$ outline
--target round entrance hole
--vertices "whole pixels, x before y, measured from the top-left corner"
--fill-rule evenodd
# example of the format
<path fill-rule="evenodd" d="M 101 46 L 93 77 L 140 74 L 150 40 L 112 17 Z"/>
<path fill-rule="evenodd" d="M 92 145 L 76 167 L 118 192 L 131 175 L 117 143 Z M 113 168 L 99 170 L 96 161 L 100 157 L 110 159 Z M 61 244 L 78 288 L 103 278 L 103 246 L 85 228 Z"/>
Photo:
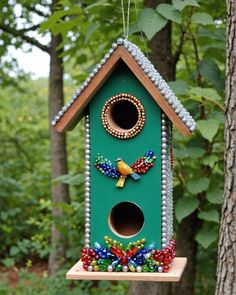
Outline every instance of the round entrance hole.
<path fill-rule="evenodd" d="M 137 107 L 130 101 L 126 100 L 122 100 L 115 103 L 111 106 L 110 113 L 110 119 L 119 127 L 127 130 L 133 128 L 136 124 L 138 120 L 138 112 Z"/>
<path fill-rule="evenodd" d="M 123 94 L 123 93 L 114 96 L 107 100 L 102 109 L 101 117 L 103 125 L 107 132 L 116 137 L 122 139 L 127 139 L 131 138 L 135 136 L 143 129 L 145 122 L 145 112 L 144 108 L 142 104 L 135 96 L 128 94 Z"/>
<path fill-rule="evenodd" d="M 111 212 L 109 216 L 108 222 L 111 229 L 116 235 L 124 238 L 128 238 L 134 236 L 139 233 L 143 226 L 144 222 L 144 216 L 142 210 L 135 204 L 131 202 L 121 202 L 112 208 Z"/>

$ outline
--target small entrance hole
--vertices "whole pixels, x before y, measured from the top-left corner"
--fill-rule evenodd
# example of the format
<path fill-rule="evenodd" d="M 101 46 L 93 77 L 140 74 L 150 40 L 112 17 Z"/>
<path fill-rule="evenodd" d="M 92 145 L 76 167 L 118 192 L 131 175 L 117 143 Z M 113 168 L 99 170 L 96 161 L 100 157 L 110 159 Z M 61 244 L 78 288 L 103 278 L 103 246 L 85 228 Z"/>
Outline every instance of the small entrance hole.
<path fill-rule="evenodd" d="M 119 127 L 123 129 L 128 130 L 134 127 L 138 121 L 138 112 L 137 107 L 130 101 L 126 100 L 122 100 L 113 104 L 110 111 L 110 119 Z"/>
<path fill-rule="evenodd" d="M 111 229 L 116 235 L 122 237 L 126 238 L 131 237 L 135 235 L 140 231 L 143 226 L 144 222 L 144 216 L 142 210 L 136 204 L 129 202 L 121 202 L 112 208 L 111 213 L 110 213 L 108 222 Z"/>

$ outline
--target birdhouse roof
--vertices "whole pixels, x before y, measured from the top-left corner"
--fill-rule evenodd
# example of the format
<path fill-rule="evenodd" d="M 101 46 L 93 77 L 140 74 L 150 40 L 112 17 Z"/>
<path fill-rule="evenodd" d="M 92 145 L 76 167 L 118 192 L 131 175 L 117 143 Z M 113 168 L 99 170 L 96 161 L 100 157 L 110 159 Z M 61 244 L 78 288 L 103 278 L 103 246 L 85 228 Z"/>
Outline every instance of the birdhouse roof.
<path fill-rule="evenodd" d="M 76 91 L 72 98 L 58 113 L 53 119 L 51 123 L 58 132 L 62 132 L 73 129 L 83 115 L 86 107 L 97 91 L 105 82 L 110 75 L 116 65 L 122 60 L 146 89 L 155 101 L 180 132 L 185 136 L 190 134 L 195 129 L 196 125 L 195 121 L 189 113 L 184 107 L 165 81 L 152 64 L 136 45 L 125 39 L 119 38 L 116 43 L 112 43 L 112 48 L 108 51 L 80 87 Z"/>

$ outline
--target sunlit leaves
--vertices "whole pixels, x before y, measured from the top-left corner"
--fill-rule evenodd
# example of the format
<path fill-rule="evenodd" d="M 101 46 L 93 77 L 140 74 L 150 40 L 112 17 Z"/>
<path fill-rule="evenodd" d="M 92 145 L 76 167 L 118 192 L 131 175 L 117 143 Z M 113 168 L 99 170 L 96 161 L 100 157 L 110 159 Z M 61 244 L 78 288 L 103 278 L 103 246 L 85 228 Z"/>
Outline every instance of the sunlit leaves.
<path fill-rule="evenodd" d="M 212 142 L 213 139 L 217 132 L 219 128 L 219 122 L 217 120 L 213 119 L 208 119 L 210 120 L 199 120 L 197 123 L 197 127 L 203 137 L 209 141 Z"/>
<path fill-rule="evenodd" d="M 206 88 L 196 87 L 192 87 L 189 92 L 192 98 L 198 101 L 202 101 L 202 99 L 204 99 L 212 101 L 220 101 L 222 99 L 216 90 L 212 88 Z"/>
<path fill-rule="evenodd" d="M 216 231 L 213 229 L 208 228 L 206 227 L 202 227 L 198 233 L 197 232 L 196 238 L 197 242 L 204 248 L 207 249 L 212 243 L 216 241 L 218 235 Z"/>
<path fill-rule="evenodd" d="M 219 89 L 222 89 L 224 85 L 224 83 L 221 77 L 221 72 L 218 66 L 214 60 L 208 59 L 203 59 L 199 64 L 199 71 L 202 77 L 209 81 L 216 87 Z"/>
<path fill-rule="evenodd" d="M 168 84 L 172 90 L 176 95 L 182 95 L 187 94 L 187 91 L 189 87 L 187 82 L 182 80 L 178 80 L 174 81 L 168 82 Z"/>
<path fill-rule="evenodd" d="M 159 14 L 160 14 L 167 19 L 177 23 L 180 24 L 182 19 L 181 14 L 175 7 L 169 4 L 159 4 L 156 9 Z"/>
<path fill-rule="evenodd" d="M 210 203 L 215 204 L 222 204 L 223 202 L 223 189 L 217 188 L 213 189 L 215 190 L 209 191 L 208 190 L 206 197 L 207 195 L 207 199 Z"/>
<path fill-rule="evenodd" d="M 192 213 L 198 208 L 199 202 L 197 198 L 188 198 L 187 197 L 179 199 L 176 205 L 175 210 L 175 214 L 178 221 L 179 222 L 186 217 Z"/>
<path fill-rule="evenodd" d="M 172 2 L 174 7 L 179 10 L 182 11 L 186 6 L 190 6 L 199 7 L 199 5 L 197 1 L 195 0 L 173 0 Z"/>
<path fill-rule="evenodd" d="M 192 15 L 192 19 L 191 19 L 193 23 L 204 25 L 210 25 L 214 24 L 214 22 L 212 16 L 206 13 L 198 12 L 197 12 Z"/>
<path fill-rule="evenodd" d="M 208 221 L 213 222 L 219 223 L 219 212 L 215 209 L 210 209 L 212 210 L 204 211 L 200 212 L 198 215 L 198 216 L 200 219 Z"/>
<path fill-rule="evenodd" d="M 189 192 L 196 195 L 197 194 L 207 190 L 209 186 L 209 179 L 205 178 L 199 178 L 201 179 L 196 178 L 189 180 L 187 183 L 187 188 Z"/>
<path fill-rule="evenodd" d="M 157 13 L 154 9 L 148 8 L 144 9 L 143 9 L 138 19 L 138 23 L 141 29 L 145 34 L 149 40 L 167 24 L 167 20 Z"/>

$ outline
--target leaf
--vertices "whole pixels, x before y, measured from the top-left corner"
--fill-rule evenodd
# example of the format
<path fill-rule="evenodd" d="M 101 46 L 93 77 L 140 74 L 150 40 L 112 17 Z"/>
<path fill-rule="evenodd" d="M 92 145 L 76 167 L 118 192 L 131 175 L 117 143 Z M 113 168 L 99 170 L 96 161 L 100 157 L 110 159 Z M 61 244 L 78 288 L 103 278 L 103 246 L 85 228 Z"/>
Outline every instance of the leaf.
<path fill-rule="evenodd" d="M 210 101 L 220 101 L 221 99 L 220 95 L 218 93 L 215 89 L 211 88 L 191 87 L 193 88 L 190 88 L 189 93 L 192 99 L 199 101 L 202 101 L 202 97 L 203 98 Z"/>
<path fill-rule="evenodd" d="M 192 179 L 187 182 L 187 188 L 189 192 L 193 194 L 197 194 L 203 191 L 207 190 L 207 189 L 209 186 L 209 179 L 205 178 L 196 179 L 198 178 L 194 179 Z"/>
<path fill-rule="evenodd" d="M 99 0 L 101 1 L 96 1 L 92 4 L 91 4 L 84 8 L 84 11 L 88 11 L 95 7 L 100 6 L 111 6 L 110 2 L 109 4 L 107 0 Z"/>
<path fill-rule="evenodd" d="M 188 85 L 186 81 L 180 80 L 175 80 L 177 81 L 172 81 L 168 82 L 168 84 L 172 90 L 176 95 L 182 95 L 186 94 L 188 89 Z"/>
<path fill-rule="evenodd" d="M 207 221 L 211 221 L 214 222 L 219 223 L 219 214 L 217 210 L 216 209 L 212 209 L 208 211 L 203 211 L 198 214 L 198 216 L 199 218 Z"/>
<path fill-rule="evenodd" d="M 193 0 L 173 0 L 172 3 L 175 8 L 181 11 L 182 10 L 187 6 L 192 6 L 199 7 L 199 3 L 198 5 L 197 1 Z"/>
<path fill-rule="evenodd" d="M 4 258 L 6 259 L 2 259 L 1 261 L 5 267 L 9 267 L 7 268 L 14 266 L 15 262 L 16 261 L 12 258 Z"/>
<path fill-rule="evenodd" d="M 10 255 L 12 256 L 16 256 L 20 251 L 19 247 L 16 246 L 12 246 L 10 249 Z"/>
<path fill-rule="evenodd" d="M 197 127 L 200 132 L 202 136 L 210 142 L 212 142 L 213 139 L 215 135 L 216 135 L 219 128 L 219 122 L 217 120 L 213 119 L 208 119 L 210 120 L 199 120 L 197 123 Z"/>
<path fill-rule="evenodd" d="M 203 248 L 207 249 L 213 242 L 217 240 L 217 236 L 218 236 L 216 232 L 207 228 L 203 228 L 197 233 L 196 238 L 196 240 Z"/>
<path fill-rule="evenodd" d="M 219 159 L 216 155 L 210 155 L 203 159 L 203 164 L 206 165 L 210 166 L 212 168 Z"/>
<path fill-rule="evenodd" d="M 209 25 L 214 24 L 213 18 L 209 14 L 205 13 L 194 13 L 191 18 L 193 23 L 205 25 Z"/>
<path fill-rule="evenodd" d="M 146 8 L 141 11 L 141 12 L 138 19 L 138 24 L 141 29 L 150 41 L 154 35 L 158 32 L 167 24 L 167 20 L 157 13 L 156 12 L 154 9 L 150 8 Z"/>
<path fill-rule="evenodd" d="M 187 147 L 185 148 L 175 149 L 174 152 L 175 156 L 180 159 L 189 158 L 194 159 L 202 157 L 205 153 L 204 149 L 203 148 L 191 147 Z"/>
<path fill-rule="evenodd" d="M 208 81 L 212 82 L 217 88 L 222 89 L 223 85 L 224 87 L 224 82 L 222 78 L 221 77 L 221 72 L 216 62 L 210 59 L 203 59 L 199 64 L 199 71 L 202 77 L 203 77 Z"/>
<path fill-rule="evenodd" d="M 94 23 L 92 24 L 88 27 L 88 28 L 86 32 L 84 43 L 87 44 L 89 40 L 93 34 L 100 26 L 100 24 L 98 23 Z"/>
<path fill-rule="evenodd" d="M 78 174 L 73 176 L 66 174 L 68 175 L 63 175 L 53 180 L 56 182 L 65 183 L 71 185 L 79 185 L 83 183 L 84 181 L 84 175 L 82 174 Z"/>
<path fill-rule="evenodd" d="M 175 210 L 176 219 L 180 222 L 186 217 L 188 216 L 198 208 L 199 202 L 197 199 L 193 198 L 189 198 L 185 197 L 178 200 L 176 205 Z"/>
<path fill-rule="evenodd" d="M 179 10 L 176 9 L 176 8 L 169 4 L 159 4 L 156 9 L 158 13 L 159 13 L 164 17 L 169 20 L 170 20 L 179 24 L 181 24 L 182 20 L 182 16 Z"/>
<path fill-rule="evenodd" d="M 223 202 L 223 190 L 222 190 L 218 188 L 214 189 L 213 191 L 207 192 L 206 197 L 209 202 L 213 204 L 222 204 Z"/>

